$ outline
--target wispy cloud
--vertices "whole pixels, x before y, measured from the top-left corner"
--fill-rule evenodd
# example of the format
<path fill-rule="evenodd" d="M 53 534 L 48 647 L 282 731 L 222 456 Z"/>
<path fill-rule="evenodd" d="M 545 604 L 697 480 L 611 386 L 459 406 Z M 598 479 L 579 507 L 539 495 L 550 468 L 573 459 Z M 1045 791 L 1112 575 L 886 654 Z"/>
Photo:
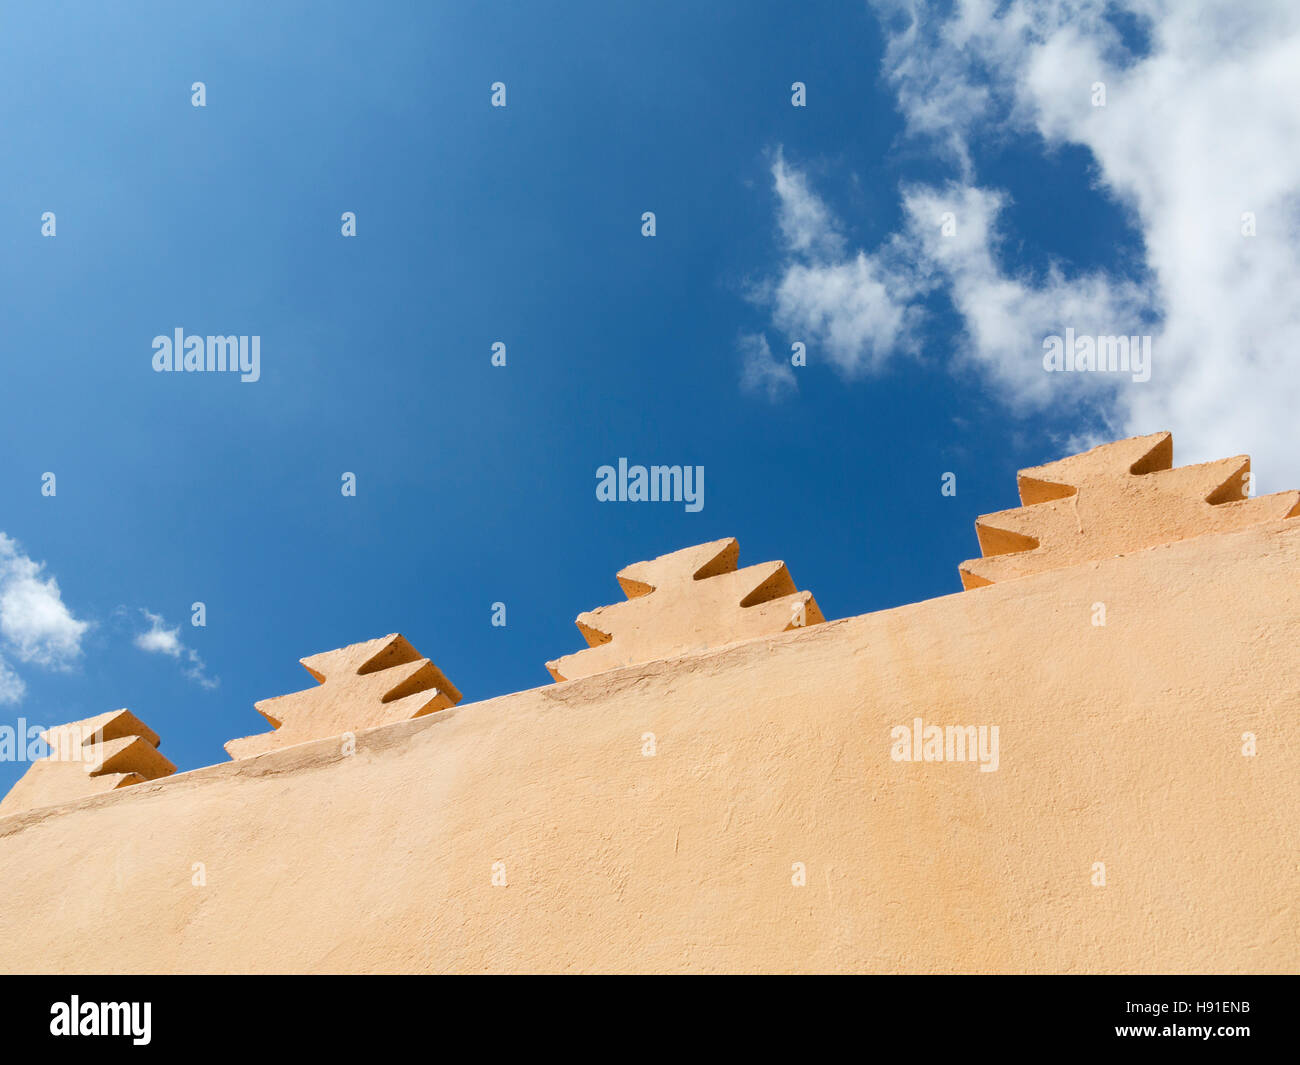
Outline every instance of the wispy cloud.
<path fill-rule="evenodd" d="M 746 391 L 764 393 L 769 400 L 774 402 L 797 390 L 797 381 L 791 364 L 774 357 L 765 335 L 760 334 L 746 334 L 739 337 L 738 348 L 742 357 L 742 386 Z"/>
<path fill-rule="evenodd" d="M 1070 326 L 1082 334 L 1136 333 L 1151 308 L 1142 286 L 1099 272 L 1067 274 L 1058 264 L 1050 266 L 1044 276 L 1034 277 L 1000 264 L 999 216 L 1009 207 L 1009 198 L 997 191 L 954 183 L 940 188 L 920 186 L 903 189 L 906 237 L 919 266 L 942 285 L 966 329 L 963 343 L 951 357 L 955 369 L 981 368 L 1009 406 L 1020 408 L 1102 399 L 1112 401 L 1122 379 L 1101 374 L 1079 380 L 1043 373 L 1041 340 Z M 952 229 L 946 235 L 940 220 L 951 218 Z"/>
<path fill-rule="evenodd" d="M 26 694 L 26 685 L 22 680 L 8 665 L 4 660 L 0 657 L 0 705 L 19 703 Z"/>
<path fill-rule="evenodd" d="M 893 353 L 917 349 L 916 328 L 921 311 L 910 303 L 925 286 L 898 242 L 892 242 L 871 253 L 849 252 L 836 216 L 813 190 L 805 174 L 787 163 L 779 149 L 770 168 L 778 205 L 778 222 L 788 258 L 779 277 L 752 289 L 752 299 L 771 306 L 773 325 L 792 339 L 804 341 L 849 377 L 879 371 Z"/>
<path fill-rule="evenodd" d="M 207 690 L 215 689 L 220 681 L 207 673 L 205 663 L 195 650 L 186 646 L 180 638 L 180 626 L 169 628 L 163 616 L 141 608 L 140 613 L 149 624 L 147 630 L 136 635 L 134 643 L 137 648 L 148 653 L 159 654 L 175 659 L 181 664 L 183 674 Z"/>
<path fill-rule="evenodd" d="M 834 217 L 821 199 L 812 191 L 804 174 L 786 164 L 783 150 L 778 147 L 771 167 L 771 171 L 779 204 L 778 223 L 788 250 L 793 253 L 825 260 L 842 257 L 845 243 Z"/>

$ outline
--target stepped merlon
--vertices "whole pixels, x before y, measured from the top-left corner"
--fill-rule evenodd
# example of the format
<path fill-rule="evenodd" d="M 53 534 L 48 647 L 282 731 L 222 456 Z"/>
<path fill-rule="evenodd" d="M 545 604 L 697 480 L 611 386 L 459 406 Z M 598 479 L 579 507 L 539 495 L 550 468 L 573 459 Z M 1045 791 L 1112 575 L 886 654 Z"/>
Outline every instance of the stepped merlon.
<path fill-rule="evenodd" d="M 975 526 L 983 558 L 961 563 L 960 573 L 964 588 L 969 589 L 1213 533 L 1229 532 L 1274 520 L 1300 515 L 1300 491 L 1287 491 L 1256 498 L 1246 497 L 1250 460 L 1245 455 L 1174 469 L 1172 434 L 1164 432 L 1112 442 L 1048 464 L 1021 470 L 1018 479 L 1021 507 L 981 516 Z"/>
<path fill-rule="evenodd" d="M 260 701 L 254 707 L 272 726 L 272 731 L 229 741 L 224 747 L 231 758 L 242 759 L 300 743 L 421 717 L 457 704 L 462 694 L 431 661 L 423 657 L 400 633 L 318 654 L 299 660 L 320 686 Z"/>
<path fill-rule="evenodd" d="M 737 569 L 739 550 L 736 538 L 727 538 L 690 547 L 625 567 L 616 576 L 628 600 L 583 613 L 575 621 L 590 647 L 546 664 L 555 681 L 571 680 L 626 666 L 635 665 L 815 624 L 825 620 L 811 593 L 798 591 L 784 562 L 775 561 Z"/>

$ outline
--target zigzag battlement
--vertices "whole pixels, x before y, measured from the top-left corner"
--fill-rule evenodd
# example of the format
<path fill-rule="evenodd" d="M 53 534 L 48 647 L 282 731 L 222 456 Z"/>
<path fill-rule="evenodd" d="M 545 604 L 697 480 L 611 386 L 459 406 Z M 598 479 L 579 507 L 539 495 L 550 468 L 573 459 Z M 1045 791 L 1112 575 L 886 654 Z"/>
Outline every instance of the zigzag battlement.
<path fill-rule="evenodd" d="M 811 593 L 798 591 L 784 562 L 775 561 L 737 569 L 739 549 L 735 537 L 694 546 L 627 566 L 616 575 L 628 600 L 584 612 L 575 621 L 590 647 L 546 664 L 555 681 L 572 680 L 625 666 L 654 661 L 731 642 L 779 633 L 825 620 Z"/>
<path fill-rule="evenodd" d="M 1018 472 L 1021 507 L 981 516 L 975 525 L 983 557 L 962 563 L 959 574 L 966 589 L 1066 568 L 1214 533 L 1229 532 L 1300 516 L 1300 490 L 1250 498 L 1246 455 L 1175 469 L 1171 433 L 1164 432 L 1120 441 Z M 826 620 L 810 592 L 798 590 L 784 562 L 775 561 L 739 568 L 737 539 L 723 538 L 625 566 L 616 576 L 627 600 L 580 613 L 575 622 L 589 647 L 545 663 L 555 682 L 568 681 L 788 632 Z M 282 748 L 411 720 L 459 704 L 462 693 L 400 634 L 394 634 L 300 659 L 318 686 L 255 703 L 271 730 L 229 741 L 224 747 L 232 759 L 247 759 Z M 158 752 L 159 737 L 125 709 L 47 730 L 43 735 L 55 752 L 36 761 L 0 804 L 0 817 L 171 775 L 176 767 Z"/>
<path fill-rule="evenodd" d="M 247 758 L 287 746 L 420 717 L 459 703 L 462 694 L 430 660 L 422 657 L 402 635 L 390 635 L 312 656 L 299 660 L 320 686 L 261 701 L 254 707 L 272 726 L 272 731 L 229 741 L 224 748 L 233 759 Z"/>
<path fill-rule="evenodd" d="M 983 558 L 961 563 L 960 573 L 964 588 L 968 589 L 1217 532 L 1228 532 L 1258 524 L 1300 515 L 1300 491 L 1293 490 L 1256 498 L 1246 497 L 1250 459 L 1246 455 L 1174 469 L 1172 433 L 1164 432 L 1114 442 L 1044 465 L 1021 470 L 1017 481 L 1023 506 L 979 517 L 975 526 Z"/>

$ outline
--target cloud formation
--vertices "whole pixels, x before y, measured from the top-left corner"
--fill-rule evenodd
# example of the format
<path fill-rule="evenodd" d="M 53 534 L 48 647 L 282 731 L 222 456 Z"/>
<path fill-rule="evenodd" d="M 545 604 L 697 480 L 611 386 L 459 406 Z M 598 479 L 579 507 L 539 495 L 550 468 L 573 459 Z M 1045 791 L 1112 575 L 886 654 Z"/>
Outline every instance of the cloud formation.
<path fill-rule="evenodd" d="M 779 209 L 777 219 L 788 260 L 779 279 L 756 287 L 752 293 L 754 301 L 771 305 L 773 325 L 793 339 L 816 345 L 845 376 L 856 377 L 880 370 L 894 352 L 916 350 L 919 313 L 909 302 L 924 289 L 897 240 L 869 255 L 863 251 L 849 252 L 837 220 L 822 199 L 813 192 L 805 175 L 787 164 L 779 148 L 770 167 Z M 745 351 L 744 382 L 752 388 L 753 366 L 763 361 L 752 351 Z M 773 400 L 793 389 L 768 389 L 768 397 Z M 794 374 L 787 365 L 783 372 L 794 386 Z M 767 347 L 766 337 L 759 336 L 763 349 Z"/>
<path fill-rule="evenodd" d="M 1300 339 L 1300 108 L 1300 7 L 1291 2 L 1135 0 L 967 0 L 938 4 L 915 0 L 883 0 L 876 5 L 888 38 L 883 70 L 910 133 L 955 171 L 950 184 L 900 187 L 905 227 L 876 249 L 849 249 L 837 221 L 800 172 L 778 155 L 772 174 L 786 259 L 776 280 L 761 292 L 777 329 L 808 334 L 847 376 L 880 371 L 895 355 L 908 352 L 921 296 L 936 284 L 956 309 L 965 334 L 954 359 L 978 366 L 1009 406 L 1066 412 L 1084 400 L 1110 434 L 1174 430 L 1181 463 L 1252 452 L 1262 491 L 1300 483 L 1300 455 L 1292 444 L 1300 377 L 1290 358 Z M 999 218 L 1016 209 L 1003 190 L 980 186 L 972 147 L 980 138 L 1030 137 L 1047 151 L 1075 145 L 1091 153 L 1095 190 L 1124 208 L 1141 237 L 1139 271 L 1079 273 L 1060 263 L 1037 278 L 999 266 Z M 1145 384 L 1076 376 L 1065 383 L 1041 371 L 1042 337 L 1067 325 L 1081 333 L 1154 335 L 1152 377 Z M 955 216 L 956 233 L 944 237 L 937 218 L 946 209 Z"/>
<path fill-rule="evenodd" d="M 25 696 L 26 685 L 5 658 L 9 656 L 21 663 L 57 670 L 70 669 L 82 655 L 81 640 L 91 625 L 76 618 L 63 603 L 57 579 L 44 575 L 44 564 L 35 562 L 24 553 L 16 541 L 0 531 L 0 691 L 0 703 L 16 703 Z"/>

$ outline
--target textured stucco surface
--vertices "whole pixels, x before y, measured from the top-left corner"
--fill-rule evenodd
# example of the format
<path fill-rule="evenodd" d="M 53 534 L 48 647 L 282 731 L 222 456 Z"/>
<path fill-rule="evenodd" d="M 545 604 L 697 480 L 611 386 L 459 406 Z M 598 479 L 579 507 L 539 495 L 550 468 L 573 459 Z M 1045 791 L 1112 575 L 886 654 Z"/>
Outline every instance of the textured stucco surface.
<path fill-rule="evenodd" d="M 6 971 L 588 971 L 1175 972 L 1300 971 L 1300 859 L 1296 818 L 1300 773 L 1300 520 L 1182 541 L 899 608 L 471 704 L 361 733 L 350 757 L 337 739 L 312 742 L 0 820 L 0 968 Z M 892 761 L 890 729 L 918 717 L 927 723 L 999 725 L 1001 767 Z M 792 887 L 792 863 L 806 863 L 807 886 Z M 1241 755 L 1245 731 L 1258 735 L 1258 755 Z M 1093 863 L 1105 862 L 1107 886 L 1092 886 Z M 1095 602 L 1106 604 L 1106 627 L 1091 624 Z M 493 863 L 503 863 L 508 886 L 493 886 Z M 194 862 L 204 863 L 206 887 L 192 884 Z M 653 732 L 657 754 L 643 756 L 644 734 Z"/>

